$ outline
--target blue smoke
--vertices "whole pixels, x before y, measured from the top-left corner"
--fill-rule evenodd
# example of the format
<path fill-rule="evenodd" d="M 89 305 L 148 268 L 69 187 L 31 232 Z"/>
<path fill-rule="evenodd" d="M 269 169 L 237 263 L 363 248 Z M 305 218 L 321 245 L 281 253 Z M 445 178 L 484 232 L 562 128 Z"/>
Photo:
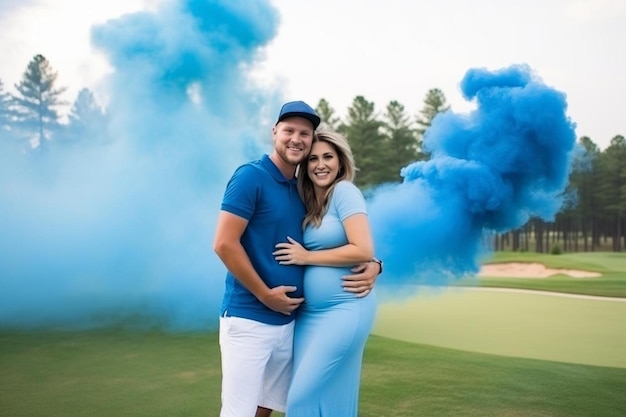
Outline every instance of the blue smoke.
<path fill-rule="evenodd" d="M 21 327 L 40 326 L 66 326 L 85 328 L 123 322 L 127 325 L 163 324 L 176 329 L 210 328 L 216 325 L 225 271 L 211 249 L 214 226 L 225 184 L 237 165 L 270 149 L 269 125 L 280 102 L 280 92 L 266 92 L 252 86 L 246 74 L 259 57 L 257 52 L 275 36 L 279 17 L 268 1 L 190 1 L 167 4 L 157 11 L 129 14 L 92 29 L 92 43 L 107 55 L 115 71 L 105 82 L 109 95 L 106 145 L 47 152 L 37 158 L 16 155 L 15 149 L 0 149 L 0 325 Z"/>
<path fill-rule="evenodd" d="M 225 271 L 210 247 L 224 186 L 237 165 L 270 150 L 269 127 L 282 100 L 280 91 L 262 91 L 247 80 L 248 69 L 255 64 L 260 49 L 275 36 L 279 19 L 269 1 L 191 0 L 164 5 L 155 12 L 132 13 L 93 28 L 92 43 L 107 55 L 114 71 L 105 82 L 109 93 L 107 143 L 49 152 L 37 158 L 18 154 L 1 143 L 0 154 L 0 325 L 12 327 L 59 327 L 88 328 L 116 324 L 165 327 L 175 330 L 215 328 Z M 410 165 L 403 170 L 404 183 L 375 189 L 369 202 L 377 254 L 385 260 L 385 274 L 378 286 L 406 283 L 440 283 L 476 271 L 486 230 L 502 231 L 518 227 L 534 215 L 550 220 L 560 207 L 574 141 L 573 125 L 565 118 L 565 96 L 543 85 L 525 66 L 494 72 L 470 70 L 461 84 L 468 99 L 476 100 L 477 110 L 465 116 L 449 112 L 438 116 L 424 139 L 433 159 Z"/>
<path fill-rule="evenodd" d="M 534 216 L 550 222 L 562 207 L 576 141 L 575 126 L 566 115 L 566 95 L 547 86 L 525 65 L 517 65 L 493 72 L 482 69 L 470 69 L 461 82 L 461 89 L 466 99 L 475 101 L 476 109 L 468 114 L 456 114 L 450 111 L 437 115 L 425 135 L 424 146 L 432 155 L 428 161 L 415 162 L 402 170 L 403 181 L 400 185 L 384 186 L 374 192 L 369 209 L 378 255 L 386 261 L 386 275 L 380 285 L 393 287 L 405 284 L 444 285 L 455 279 L 477 273 L 480 257 L 489 251 L 489 236 L 496 232 L 504 232 L 520 227 Z"/>

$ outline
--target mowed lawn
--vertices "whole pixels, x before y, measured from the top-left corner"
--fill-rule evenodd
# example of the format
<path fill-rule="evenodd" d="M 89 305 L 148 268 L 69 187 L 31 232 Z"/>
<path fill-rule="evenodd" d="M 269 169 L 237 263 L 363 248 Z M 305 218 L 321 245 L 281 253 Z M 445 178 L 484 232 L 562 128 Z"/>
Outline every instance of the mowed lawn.
<path fill-rule="evenodd" d="M 361 388 L 360 417 L 426 416 L 431 417 L 464 416 L 470 417 L 497 416 L 626 416 L 626 375 L 624 339 L 626 317 L 623 302 L 454 288 L 444 293 L 416 294 L 402 302 L 387 300 L 381 304 L 376 327 L 366 346 Z M 20 417 L 217 416 L 219 407 L 220 366 L 216 332 L 194 333 L 136 332 L 108 329 L 82 332 L 60 331 L 30 332 L 0 331 L 0 416 Z M 619 288 L 626 279 L 626 257 L 607 269 L 610 281 L 586 281 L 591 293 L 597 293 L 594 282 L 605 288 Z M 602 264 L 602 254 L 594 254 L 588 262 Z M 577 268 L 574 258 L 565 262 L 570 269 Z M 558 277 L 549 286 L 558 289 Z"/>
<path fill-rule="evenodd" d="M 378 314 L 374 334 L 411 342 L 491 354 L 626 368 L 626 253 L 581 253 L 560 255 L 497 252 L 485 262 L 520 262 L 541 263 L 551 268 L 583 270 L 602 273 L 600 278 L 575 278 L 560 274 L 545 279 L 496 277 L 464 280 L 458 286 L 441 289 L 416 288 L 403 290 L 402 298 L 383 297 Z"/>
<path fill-rule="evenodd" d="M 220 373 L 217 333 L 173 334 L 156 332 L 136 333 L 109 330 L 89 332 L 0 333 L 0 417 L 171 417 L 218 416 Z M 539 416 L 586 417 L 590 416 L 619 417 L 626 415 L 626 369 L 583 365 L 474 353 L 371 336 L 366 347 L 363 368 L 359 417 Z"/>
<path fill-rule="evenodd" d="M 426 344 L 482 353 L 585 364 L 626 368 L 626 302 L 597 298 L 590 299 L 565 297 L 547 293 L 537 294 L 530 292 L 512 292 L 493 289 L 470 289 L 454 288 L 439 292 L 422 290 L 416 295 L 403 301 L 387 301 L 380 305 L 373 333 L 380 336 L 422 344 Z"/>

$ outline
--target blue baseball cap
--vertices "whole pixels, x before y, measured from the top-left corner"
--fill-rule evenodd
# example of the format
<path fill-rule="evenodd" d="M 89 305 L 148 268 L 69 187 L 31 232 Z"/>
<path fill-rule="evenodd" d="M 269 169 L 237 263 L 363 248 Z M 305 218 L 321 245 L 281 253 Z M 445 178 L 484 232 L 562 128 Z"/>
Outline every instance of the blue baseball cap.
<path fill-rule="evenodd" d="M 316 114 L 315 110 L 303 101 L 293 101 L 284 104 L 281 109 L 278 118 L 277 123 L 287 118 L 292 117 L 302 117 L 308 120 L 312 123 L 314 130 L 318 127 L 321 121 L 320 117 Z"/>

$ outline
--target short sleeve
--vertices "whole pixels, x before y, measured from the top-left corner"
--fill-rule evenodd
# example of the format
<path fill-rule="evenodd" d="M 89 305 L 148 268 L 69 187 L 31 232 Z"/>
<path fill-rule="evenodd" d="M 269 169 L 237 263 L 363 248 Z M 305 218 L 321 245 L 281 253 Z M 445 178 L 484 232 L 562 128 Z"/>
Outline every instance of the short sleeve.
<path fill-rule="evenodd" d="M 361 191 L 351 182 L 347 181 L 340 181 L 335 187 L 332 198 L 333 200 L 333 204 L 337 212 L 338 217 L 342 222 L 352 215 L 360 213 L 367 214 L 366 203 Z"/>
<path fill-rule="evenodd" d="M 243 218 L 249 220 L 254 213 L 257 199 L 258 170 L 250 164 L 244 164 L 237 169 L 227 184 L 221 206 L 222 210 L 227 211 Z"/>

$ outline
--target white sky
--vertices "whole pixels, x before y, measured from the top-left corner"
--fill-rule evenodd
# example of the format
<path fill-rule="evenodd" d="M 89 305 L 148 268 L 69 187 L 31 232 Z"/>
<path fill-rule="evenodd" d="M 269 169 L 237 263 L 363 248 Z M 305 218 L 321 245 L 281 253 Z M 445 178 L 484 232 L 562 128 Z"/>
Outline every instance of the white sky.
<path fill-rule="evenodd" d="M 459 95 L 458 84 L 468 68 L 477 67 L 497 69 L 520 63 L 528 63 L 547 84 L 567 94 L 569 106 L 568 114 L 578 125 L 577 136 L 587 135 L 603 149 L 616 134 L 626 135 L 626 1 L 620 0 L 334 0 L 272 0 L 282 17 L 278 35 L 266 50 L 266 61 L 258 68 L 257 77 L 270 85 L 284 84 L 289 99 L 303 99 L 314 106 L 320 98 L 326 98 L 339 115 L 343 115 L 355 96 L 360 95 L 376 103 L 377 110 L 382 112 L 389 100 L 399 100 L 411 114 L 418 114 L 428 89 L 441 88 L 456 112 L 468 111 L 472 106 Z M 59 85 L 70 86 L 71 101 L 79 88 L 88 87 L 97 92 L 97 82 L 108 70 L 105 59 L 92 53 L 89 42 L 90 25 L 154 4 L 160 0 L 0 0 L 0 48 L 3 58 L 0 64 L 0 77 L 9 91 L 20 78 L 28 63 L 36 53 L 44 54 L 59 75 Z"/>

